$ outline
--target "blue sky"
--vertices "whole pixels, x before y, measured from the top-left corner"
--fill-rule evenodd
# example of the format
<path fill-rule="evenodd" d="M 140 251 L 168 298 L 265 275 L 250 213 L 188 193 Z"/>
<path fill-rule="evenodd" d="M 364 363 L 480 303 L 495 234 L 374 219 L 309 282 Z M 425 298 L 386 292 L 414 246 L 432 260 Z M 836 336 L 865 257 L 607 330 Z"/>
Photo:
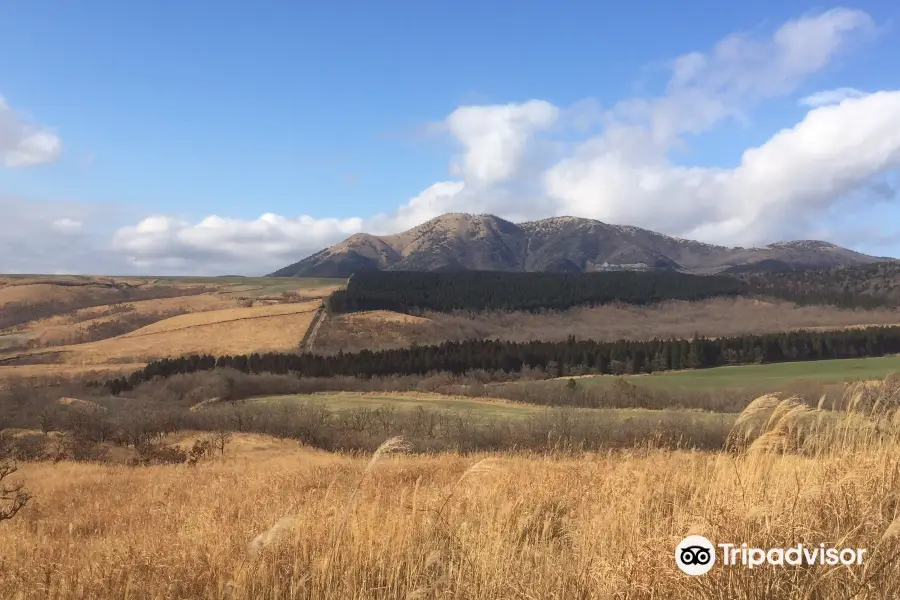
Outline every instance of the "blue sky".
<path fill-rule="evenodd" d="M 569 214 L 631 224 L 719 243 L 761 244 L 789 237 L 817 236 L 875 253 L 900 255 L 900 239 L 889 223 L 895 216 L 897 158 L 891 155 L 848 167 L 848 178 L 819 191 L 802 182 L 776 187 L 782 161 L 765 162 L 722 183 L 716 169 L 736 170 L 746 149 L 764 146 L 779 131 L 796 127 L 820 107 L 801 102 L 817 92 L 843 89 L 841 109 L 869 100 L 883 118 L 852 150 L 900 143 L 871 138 L 894 119 L 895 101 L 855 97 L 900 89 L 894 58 L 900 55 L 899 4 L 885 1 L 828 6 L 792 1 L 746 3 L 710 2 L 394 2 L 268 3 L 225 2 L 0 0 L 0 153 L 0 206 L 10 214 L 0 271 L 264 272 L 362 229 L 387 234 L 448 210 L 492 212 L 515 220 Z M 804 146 L 841 142 L 826 123 L 827 138 L 806 132 Z M 774 198 L 766 220 L 747 207 L 763 195 Z M 833 162 L 802 163 L 790 173 L 836 168 Z M 700 55 L 704 67 L 690 74 L 681 58 Z M 28 160 L 9 160 L 26 142 L 32 145 Z M 51 136 L 58 145 L 28 142 L 36 133 Z M 689 167 L 703 169 L 702 184 L 690 183 Z M 59 247 L 79 248 L 60 257 Z"/>

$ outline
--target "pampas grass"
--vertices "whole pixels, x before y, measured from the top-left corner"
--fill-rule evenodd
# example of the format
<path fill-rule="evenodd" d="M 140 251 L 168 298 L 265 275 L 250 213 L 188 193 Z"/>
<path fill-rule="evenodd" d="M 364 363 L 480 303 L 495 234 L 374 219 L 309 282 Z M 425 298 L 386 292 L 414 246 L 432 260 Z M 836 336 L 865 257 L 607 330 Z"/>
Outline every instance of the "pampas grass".
<path fill-rule="evenodd" d="M 344 599 L 375 600 L 401 599 L 614 598 L 630 599 L 689 598 L 752 600 L 757 598 L 876 599 L 900 598 L 900 446 L 896 427 L 896 383 L 851 387 L 846 397 L 808 406 L 791 397 L 767 396 L 755 400 L 740 418 L 727 451 L 716 453 L 645 448 L 595 453 L 406 456 L 403 440 L 390 439 L 370 457 L 356 458 L 299 448 L 255 455 L 249 443 L 245 454 L 188 468 L 177 466 L 130 468 L 68 463 L 23 465 L 22 472 L 36 498 L 19 517 L 0 526 L 0 597 L 64 600 L 122 598 Z M 672 555 L 675 545 L 689 532 L 705 535 L 716 543 L 745 543 L 761 547 L 831 544 L 868 550 L 862 567 L 796 567 L 744 569 L 719 565 L 703 577 L 688 577 L 676 569 Z"/>

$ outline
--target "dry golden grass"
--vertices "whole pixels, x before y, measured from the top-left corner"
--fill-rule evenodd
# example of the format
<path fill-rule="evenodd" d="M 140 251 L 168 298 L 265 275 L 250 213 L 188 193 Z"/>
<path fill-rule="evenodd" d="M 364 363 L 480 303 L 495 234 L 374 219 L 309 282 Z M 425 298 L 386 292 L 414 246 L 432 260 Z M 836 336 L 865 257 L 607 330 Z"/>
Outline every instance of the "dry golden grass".
<path fill-rule="evenodd" d="M 43 345 L 56 344 L 73 337 L 80 331 L 92 325 L 120 321 L 122 314 L 103 314 L 111 309 L 111 304 L 79 310 L 77 315 L 59 315 L 44 319 L 33 321 L 23 328 L 22 332 L 31 334 Z M 127 315 L 152 315 L 177 310 L 189 313 L 220 310 L 235 307 L 234 299 L 215 293 L 127 302 L 133 309 Z"/>
<path fill-rule="evenodd" d="M 426 318 L 385 310 L 377 310 L 373 311 L 366 311 L 338 316 L 337 319 L 343 319 L 355 324 L 358 323 L 377 323 L 381 322 L 411 324 L 420 324 L 428 322 Z"/>
<path fill-rule="evenodd" d="M 197 327 L 225 323 L 258 319 L 266 319 L 279 316 L 312 313 L 321 304 L 317 300 L 308 302 L 262 306 L 257 306 L 246 308 L 230 308 L 182 315 L 163 320 L 120 337 L 136 337 Z"/>
<path fill-rule="evenodd" d="M 35 498 L 17 518 L 0 526 L 0 596 L 12 598 L 139 598 L 246 599 L 549 598 L 867 599 L 900 597 L 900 468 L 900 438 L 882 420 L 894 414 L 883 407 L 868 412 L 880 429 L 861 428 L 859 415 L 842 421 L 803 418 L 806 435 L 788 451 L 773 440 L 797 441 L 798 408 L 789 399 L 767 398 L 756 403 L 744 420 L 764 420 L 768 442 L 757 442 L 730 453 L 670 452 L 649 447 L 628 452 L 577 456 L 392 456 L 403 444 L 392 439 L 374 457 L 352 458 L 303 449 L 278 440 L 240 438 L 228 456 L 192 468 L 183 466 L 133 468 L 67 463 L 26 465 L 21 472 Z M 764 547 L 824 544 L 868 549 L 863 566 L 761 567 L 751 570 L 718 564 L 706 575 L 692 578 L 676 570 L 673 548 L 688 533 L 705 535 L 716 543 L 732 542 Z M 894 392 L 853 389 L 848 403 L 888 402 Z"/>
<path fill-rule="evenodd" d="M 133 365 L 165 357 L 174 357 L 193 353 L 228 354 L 245 354 L 262 351 L 276 351 L 296 348 L 309 326 L 320 301 L 197 312 L 165 319 L 124 335 L 88 343 L 52 347 L 24 353 L 29 361 L 39 361 L 54 364 L 0 366 L 0 379 L 4 369 L 22 369 L 19 373 L 6 375 L 33 376 L 37 374 L 65 374 L 67 368 L 76 367 L 76 371 L 91 366 L 108 366 L 117 371 L 122 370 L 115 365 L 126 363 Z"/>
<path fill-rule="evenodd" d="M 65 302 L 87 297 L 100 292 L 109 291 L 109 286 L 124 283 L 132 287 L 148 288 L 156 285 L 152 279 L 130 278 L 119 278 L 99 276 L 35 276 L 33 277 L 0 277 L 0 305 L 13 302 L 38 302 L 53 300 Z M 186 289 L 198 285 L 189 283 L 170 283 L 168 287 Z"/>
<path fill-rule="evenodd" d="M 144 362 L 165 357 L 174 357 L 193 353 L 223 355 L 295 349 L 311 323 L 318 301 L 313 302 L 246 308 L 240 308 L 183 315 L 164 320 L 124 335 L 96 342 L 52 348 L 46 351 L 57 353 L 63 363 L 69 365 L 101 365 L 119 362 Z"/>
<path fill-rule="evenodd" d="M 69 287 L 44 283 L 32 284 L 25 283 L 16 285 L 5 285 L 0 288 L 0 305 L 13 302 L 37 302 L 49 300 L 66 300 L 71 298 L 84 296 L 84 289 L 77 287 Z"/>
<path fill-rule="evenodd" d="M 0 303 L 27 303 L 16 308 L 32 320 L 13 321 L 16 328 L 0 332 L 8 350 L 0 354 L 0 386 L 10 379 L 55 379 L 85 376 L 100 378 L 136 369 L 155 359 L 194 353 L 234 354 L 295 349 L 307 330 L 321 298 L 337 286 L 331 282 L 323 281 L 254 279 L 246 283 L 234 278 L 186 280 L 158 280 L 150 278 L 126 278 L 55 276 L 0 277 Z M 143 300 L 122 300 L 132 309 L 124 313 L 113 304 L 90 306 L 94 302 L 113 301 L 120 296 L 110 284 L 143 288 L 142 297 L 173 296 Z M 272 293 L 272 303 L 241 308 L 242 293 L 247 291 Z M 61 301 L 49 311 L 30 307 L 47 300 Z M 162 319 L 166 315 L 178 312 L 188 314 Z M 141 325 L 145 327 L 119 335 Z"/>
<path fill-rule="evenodd" d="M 366 311 L 364 312 L 330 316 L 323 323 L 316 340 L 316 350 L 333 351 L 343 349 L 350 351 L 357 351 L 364 348 L 375 349 L 407 346 L 416 341 L 424 334 L 428 341 L 436 343 L 444 339 L 444 335 L 429 331 L 429 319 L 390 311 Z"/>

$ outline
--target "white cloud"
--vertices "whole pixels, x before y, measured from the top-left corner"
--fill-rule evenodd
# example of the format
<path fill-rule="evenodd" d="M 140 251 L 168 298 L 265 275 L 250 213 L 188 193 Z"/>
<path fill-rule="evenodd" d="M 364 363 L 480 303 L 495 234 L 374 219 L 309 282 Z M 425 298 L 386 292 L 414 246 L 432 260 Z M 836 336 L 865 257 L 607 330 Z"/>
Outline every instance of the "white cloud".
<path fill-rule="evenodd" d="M 617 223 L 628 223 L 713 242 L 742 245 L 764 243 L 788 232 L 804 230 L 808 220 L 839 203 L 843 196 L 890 169 L 900 168 L 900 91 L 879 93 L 812 110 L 800 124 L 775 134 L 766 144 L 745 151 L 739 166 L 733 169 L 682 167 L 662 161 L 642 161 L 640 155 L 617 152 L 617 144 L 601 139 L 585 144 L 578 154 L 551 167 L 546 174 L 547 194 L 560 202 L 560 211 Z"/>
<path fill-rule="evenodd" d="M 62 233 L 69 233 L 78 231 L 82 228 L 83 224 L 81 221 L 66 217 L 53 220 L 50 226 L 55 230 Z"/>
<path fill-rule="evenodd" d="M 267 213 L 252 221 L 214 216 L 210 216 L 195 224 L 184 220 L 162 215 L 154 215 L 141 220 L 137 225 L 120 228 L 113 237 L 112 247 L 123 254 L 137 268 L 148 268 L 158 264 L 167 270 L 198 269 L 214 272 L 241 272 L 267 270 L 273 265 L 288 258 L 295 260 L 297 255 L 314 251 L 339 239 L 361 231 L 363 220 L 358 218 L 340 219 L 317 219 L 307 216 L 292 218 Z"/>
<path fill-rule="evenodd" d="M 465 207 L 466 186 L 464 182 L 458 181 L 446 181 L 434 184 L 409 201 L 406 205 L 401 206 L 393 215 L 377 215 L 362 225 L 368 232 L 376 234 L 389 234 L 408 229 L 447 212 L 454 211 L 463 211 L 473 209 L 474 205 L 470 207 Z"/>
<path fill-rule="evenodd" d="M 767 39 L 758 39 L 743 33 L 730 35 L 718 42 L 709 53 L 691 52 L 678 57 L 671 63 L 671 75 L 665 96 L 649 100 L 627 101 L 619 106 L 614 116 L 620 119 L 638 118 L 650 123 L 653 141 L 665 147 L 674 142 L 680 134 L 702 132 L 725 117 L 742 117 L 744 110 L 758 102 L 794 91 L 805 77 L 822 69 L 849 43 L 870 36 L 876 28 L 872 18 L 862 11 L 839 8 L 822 13 L 811 14 L 789 21 L 780 27 Z"/>
<path fill-rule="evenodd" d="M 839 104 L 845 100 L 864 97 L 867 93 L 856 89 L 844 87 L 831 90 L 825 90 L 814 93 L 799 100 L 799 105 L 815 108 L 835 104 Z"/>
<path fill-rule="evenodd" d="M 684 143 L 684 134 L 700 134 L 725 117 L 742 118 L 746 110 L 767 99 L 793 92 L 806 76 L 822 69 L 850 42 L 870 35 L 875 27 L 870 17 L 861 11 L 835 9 L 824 13 L 810 14 L 783 24 L 766 40 L 739 33 L 725 37 L 709 53 L 691 52 L 673 60 L 666 95 L 658 98 L 625 100 L 611 110 L 603 134 L 580 145 L 574 153 L 546 169 L 544 177 L 546 195 L 556 201 L 555 212 L 641 226 L 675 234 L 728 244 L 765 243 L 771 237 L 801 230 L 804 220 L 883 168 L 874 160 L 854 165 L 852 177 L 818 176 L 809 169 L 830 169 L 846 175 L 850 169 L 840 162 L 840 152 L 854 152 L 851 142 L 867 146 L 893 143 L 889 132 L 857 127 L 856 134 L 844 137 L 834 132 L 834 127 L 853 126 L 842 117 L 847 114 L 811 114 L 792 130 L 779 134 L 759 148 L 747 151 L 739 168 L 685 167 L 671 163 L 667 151 Z M 872 123 L 891 124 L 896 116 L 893 101 L 868 103 L 876 114 L 866 115 Z M 789 214 L 798 220 L 792 223 L 771 218 L 776 214 Z M 807 189 L 812 180 L 824 187 L 811 195 Z M 793 140 L 792 152 L 779 152 L 787 140 Z M 859 114 L 859 105 L 846 109 Z"/>
<path fill-rule="evenodd" d="M 32 166 L 52 162 L 58 158 L 62 151 L 62 144 L 59 138 L 47 129 L 29 123 L 14 111 L 0 95 L 0 157 L 7 168 L 18 168 Z"/>
<path fill-rule="evenodd" d="M 444 124 L 447 130 L 455 136 L 465 149 L 464 157 L 453 162 L 452 173 L 463 178 L 466 182 L 484 185 L 498 183 L 508 179 L 514 175 L 534 134 L 552 126 L 559 116 L 559 108 L 545 101 L 532 100 L 521 104 L 460 107 L 448 116 Z"/>

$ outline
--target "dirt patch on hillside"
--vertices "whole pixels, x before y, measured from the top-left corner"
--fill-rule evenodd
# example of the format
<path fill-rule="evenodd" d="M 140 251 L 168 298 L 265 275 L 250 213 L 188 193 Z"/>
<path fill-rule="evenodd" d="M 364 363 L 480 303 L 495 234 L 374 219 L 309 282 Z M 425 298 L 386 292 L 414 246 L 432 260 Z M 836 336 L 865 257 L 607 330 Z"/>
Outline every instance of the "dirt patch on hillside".
<path fill-rule="evenodd" d="M 429 319 L 397 312 L 382 310 L 375 310 L 349 314 L 338 317 L 340 319 L 344 319 L 350 322 L 379 322 L 392 323 L 415 324 L 429 323 Z"/>

